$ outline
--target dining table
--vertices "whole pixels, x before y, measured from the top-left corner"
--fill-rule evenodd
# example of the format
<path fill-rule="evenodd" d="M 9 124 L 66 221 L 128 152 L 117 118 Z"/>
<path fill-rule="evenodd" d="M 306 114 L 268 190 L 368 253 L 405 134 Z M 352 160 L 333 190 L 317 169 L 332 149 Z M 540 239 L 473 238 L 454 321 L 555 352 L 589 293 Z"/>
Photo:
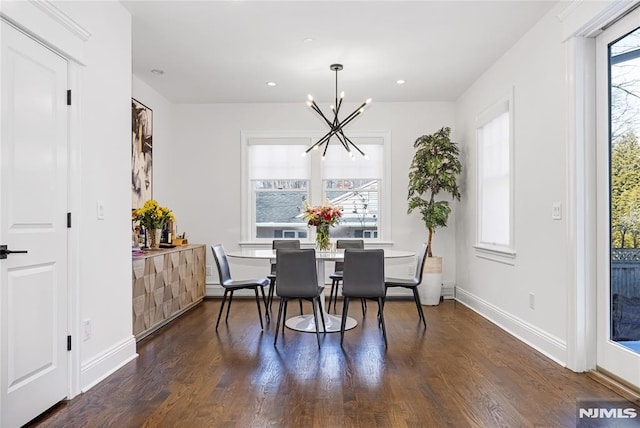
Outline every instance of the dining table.
<path fill-rule="evenodd" d="M 318 284 L 324 291 L 325 283 L 325 263 L 328 262 L 344 261 L 344 249 L 335 249 L 337 250 L 321 251 L 316 250 L 315 254 L 316 260 Z M 228 253 L 228 257 L 238 258 L 264 260 L 270 260 L 271 263 L 275 263 L 276 255 L 276 250 L 270 249 L 243 249 L 239 251 L 233 251 Z M 288 318 L 284 324 L 290 329 L 303 332 L 315 333 L 316 329 L 313 314 L 303 314 Z M 320 331 L 327 332 L 339 332 L 341 327 L 341 317 L 335 315 L 329 314 L 325 307 L 325 297 L 323 292 L 320 300 L 325 322 L 326 331 L 320 325 Z M 384 249 L 384 255 L 385 259 L 414 257 L 415 253 L 411 251 Z M 357 326 L 357 321 L 351 317 L 347 317 L 345 326 L 345 330 L 352 329 Z"/>

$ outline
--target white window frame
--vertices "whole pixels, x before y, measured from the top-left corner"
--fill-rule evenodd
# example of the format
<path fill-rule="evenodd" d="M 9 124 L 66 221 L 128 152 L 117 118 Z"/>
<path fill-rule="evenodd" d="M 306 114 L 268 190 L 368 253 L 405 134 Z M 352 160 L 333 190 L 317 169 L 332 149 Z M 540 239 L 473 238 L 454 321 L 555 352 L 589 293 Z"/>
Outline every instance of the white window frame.
<path fill-rule="evenodd" d="M 476 193 L 477 197 L 476 204 L 476 242 L 474 246 L 476 256 L 503 263 L 514 265 L 516 256 L 515 237 L 515 165 L 514 110 L 514 92 L 513 88 L 490 107 L 486 109 L 476 117 Z M 508 113 L 509 138 L 508 142 L 509 148 L 509 195 L 510 199 L 509 206 L 509 243 L 505 245 L 481 241 L 483 220 L 482 213 L 483 184 L 480 175 L 482 168 L 481 162 L 479 134 L 482 127 L 504 113 Z"/>
<path fill-rule="evenodd" d="M 254 238 L 252 232 L 255 226 L 255 217 L 252 212 L 248 165 L 249 145 L 255 140 L 267 141 L 271 139 L 285 145 L 288 139 L 299 145 L 300 139 L 306 139 L 309 147 L 325 134 L 317 132 L 307 131 L 241 131 L 241 241 L 240 245 L 267 244 L 271 245 L 271 239 L 261 238 Z M 392 236 L 390 219 L 391 213 L 391 131 L 351 131 L 348 136 L 353 139 L 362 138 L 379 139 L 383 145 L 383 171 L 381 188 L 379 190 L 379 211 L 378 238 L 372 238 L 370 242 L 382 243 L 386 237 Z M 310 197 L 309 204 L 314 205 L 322 203 L 323 193 L 323 181 L 321 163 L 321 157 L 316 153 L 312 152 L 307 155 L 311 163 L 311 173 L 309 191 Z M 313 244 L 315 236 L 314 231 L 310 230 L 308 237 L 303 243 Z M 368 160 L 356 158 L 355 162 L 365 162 Z"/>

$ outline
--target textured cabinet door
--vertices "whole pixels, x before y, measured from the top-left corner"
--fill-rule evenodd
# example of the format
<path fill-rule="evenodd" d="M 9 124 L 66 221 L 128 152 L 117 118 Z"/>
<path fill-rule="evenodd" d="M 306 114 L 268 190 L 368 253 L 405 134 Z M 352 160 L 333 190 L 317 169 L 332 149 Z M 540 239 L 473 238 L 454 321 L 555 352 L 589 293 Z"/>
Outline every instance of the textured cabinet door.
<path fill-rule="evenodd" d="M 183 248 L 167 250 L 149 253 L 142 257 L 133 259 L 132 279 L 133 283 L 133 333 L 138 341 L 203 300 L 205 289 L 205 266 L 206 249 L 204 245 L 188 245 Z"/>

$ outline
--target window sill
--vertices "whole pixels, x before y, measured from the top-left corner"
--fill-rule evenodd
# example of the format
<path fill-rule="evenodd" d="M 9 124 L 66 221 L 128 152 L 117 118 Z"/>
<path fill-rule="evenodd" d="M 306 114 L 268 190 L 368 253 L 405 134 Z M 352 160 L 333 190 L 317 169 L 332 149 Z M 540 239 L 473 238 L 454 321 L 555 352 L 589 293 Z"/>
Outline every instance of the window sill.
<path fill-rule="evenodd" d="M 482 258 L 493 261 L 505 264 L 511 265 L 515 265 L 516 259 L 516 252 L 513 250 L 504 248 L 483 246 L 481 245 L 474 245 L 475 253 L 476 257 Z"/>
<path fill-rule="evenodd" d="M 272 249 L 272 240 L 266 241 L 243 241 L 238 243 L 240 248 L 257 249 Z M 394 247 L 394 242 L 390 241 L 382 241 L 375 239 L 365 239 L 365 248 L 388 248 L 390 249 Z M 315 248 L 315 242 L 307 240 L 301 240 L 301 248 Z"/>

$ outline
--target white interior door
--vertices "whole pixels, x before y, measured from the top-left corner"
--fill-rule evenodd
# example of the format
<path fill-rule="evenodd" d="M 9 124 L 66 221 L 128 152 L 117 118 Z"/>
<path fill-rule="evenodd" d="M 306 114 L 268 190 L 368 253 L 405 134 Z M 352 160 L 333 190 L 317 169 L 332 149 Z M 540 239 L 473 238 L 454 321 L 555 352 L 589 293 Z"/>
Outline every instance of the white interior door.
<path fill-rule="evenodd" d="M 66 98 L 67 80 L 67 61 L 5 22 L 1 22 L 1 98 L 2 102 L 0 156 L 0 243 L 10 250 L 27 250 L 26 254 L 10 254 L 0 262 L 0 427 L 15 427 L 24 424 L 67 396 L 68 389 L 67 312 L 67 213 L 68 125 Z"/>
<path fill-rule="evenodd" d="M 597 367 L 633 385 L 640 387 L 640 323 L 640 304 L 634 308 L 634 302 L 640 302 L 640 145 L 637 141 L 640 136 L 640 10 L 636 10 L 600 34 L 596 41 L 597 167 Z"/>

